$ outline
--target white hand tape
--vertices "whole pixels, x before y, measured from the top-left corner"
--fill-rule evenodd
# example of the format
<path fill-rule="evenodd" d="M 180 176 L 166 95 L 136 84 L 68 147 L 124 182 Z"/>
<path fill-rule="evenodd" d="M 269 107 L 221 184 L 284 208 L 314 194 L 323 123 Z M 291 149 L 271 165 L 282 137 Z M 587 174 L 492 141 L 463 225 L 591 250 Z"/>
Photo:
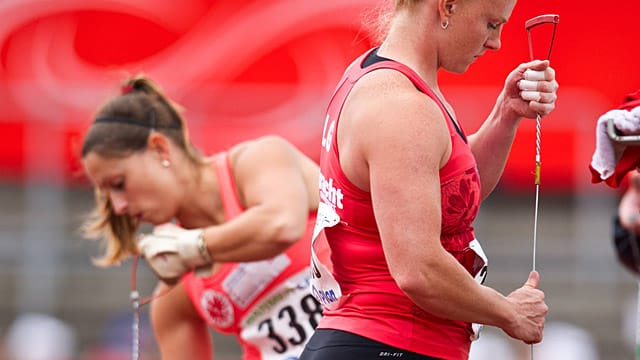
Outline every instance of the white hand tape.
<path fill-rule="evenodd" d="M 522 99 L 526 101 L 540 101 L 541 99 L 541 93 L 537 91 L 522 91 L 520 94 Z"/>
<path fill-rule="evenodd" d="M 518 86 L 520 90 L 531 90 L 536 91 L 538 86 L 538 81 L 524 80 L 525 79 L 518 81 Z"/>
<path fill-rule="evenodd" d="M 531 80 L 538 81 L 545 80 L 545 70 L 539 71 L 528 69 L 524 72 L 524 79 L 527 80 Z"/>

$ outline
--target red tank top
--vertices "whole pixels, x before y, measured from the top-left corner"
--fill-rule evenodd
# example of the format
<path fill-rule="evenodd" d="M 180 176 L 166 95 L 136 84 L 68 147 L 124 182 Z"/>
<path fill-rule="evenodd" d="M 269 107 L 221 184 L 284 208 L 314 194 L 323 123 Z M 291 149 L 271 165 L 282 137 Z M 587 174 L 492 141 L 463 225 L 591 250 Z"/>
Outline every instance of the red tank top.
<path fill-rule="evenodd" d="M 355 61 L 346 71 L 329 104 L 322 139 L 320 187 L 321 201 L 334 209 L 341 221 L 335 225 L 324 229 L 331 251 L 333 274 L 341 288 L 342 294 L 338 307 L 332 310 L 325 309 L 319 328 L 341 329 L 403 349 L 444 359 L 467 359 L 470 345 L 471 323 L 447 320 L 433 315 L 414 304 L 398 287 L 388 269 L 374 215 L 370 193 L 360 189 L 350 182 L 341 170 L 336 133 L 337 125 L 343 105 L 354 84 L 365 74 L 382 68 L 396 70 L 408 77 L 419 90 L 435 100 L 447 120 L 452 146 L 451 158 L 440 171 L 442 207 L 441 243 L 472 275 L 476 275 L 477 258 L 469 247 L 474 238 L 472 223 L 476 216 L 480 202 L 480 184 L 475 160 L 467 143 L 462 129 L 458 129 L 440 101 L 417 74 L 405 65 L 390 60 L 377 62 L 362 69 L 363 63 L 370 51 Z"/>
<path fill-rule="evenodd" d="M 272 360 L 298 357 L 321 317 L 322 311 L 321 306 L 308 292 L 309 264 L 308 256 L 312 231 L 316 215 L 315 211 L 309 214 L 307 230 L 302 239 L 290 247 L 286 252 L 271 259 L 262 261 L 238 263 L 225 263 L 210 277 L 198 277 L 192 272 L 185 275 L 182 279 L 182 283 L 195 308 L 210 327 L 222 333 L 235 334 L 242 347 L 244 360 Z M 244 211 L 239 201 L 236 187 L 230 167 L 227 153 L 221 153 L 214 157 L 214 164 L 220 186 L 220 191 L 227 220 L 233 218 Z"/>

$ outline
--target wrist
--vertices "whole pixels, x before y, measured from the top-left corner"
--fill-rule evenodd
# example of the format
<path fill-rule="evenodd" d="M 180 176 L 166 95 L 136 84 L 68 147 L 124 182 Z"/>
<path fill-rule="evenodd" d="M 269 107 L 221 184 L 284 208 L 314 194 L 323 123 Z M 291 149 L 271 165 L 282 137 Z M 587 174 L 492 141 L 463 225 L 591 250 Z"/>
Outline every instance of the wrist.
<path fill-rule="evenodd" d="M 206 244 L 204 240 L 204 229 L 194 229 L 192 230 L 187 230 L 180 234 L 177 240 L 179 249 L 178 252 L 180 257 L 186 266 L 193 269 L 202 266 L 211 264 L 212 260 L 209 252 L 206 247 Z"/>
<path fill-rule="evenodd" d="M 204 230 L 200 230 L 200 232 L 197 241 L 197 248 L 200 255 L 203 260 L 207 263 L 213 263 L 212 255 L 211 254 L 206 243 L 204 236 L 205 232 Z"/>
<path fill-rule="evenodd" d="M 496 317 L 496 322 L 495 326 L 499 327 L 508 333 L 511 333 L 518 325 L 518 315 L 517 306 L 507 295 L 505 305 L 500 307 L 498 313 Z"/>
<path fill-rule="evenodd" d="M 517 101 L 510 97 L 503 91 L 499 96 L 494 107 L 489 117 L 490 120 L 499 126 L 510 129 L 516 129 L 523 117 L 514 108 L 513 102 Z"/>

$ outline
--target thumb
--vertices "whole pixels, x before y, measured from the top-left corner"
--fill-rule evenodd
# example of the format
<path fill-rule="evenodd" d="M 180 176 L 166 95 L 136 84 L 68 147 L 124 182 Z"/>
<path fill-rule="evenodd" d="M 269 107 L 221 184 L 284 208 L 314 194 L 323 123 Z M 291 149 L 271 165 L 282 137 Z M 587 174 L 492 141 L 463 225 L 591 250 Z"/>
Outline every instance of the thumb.
<path fill-rule="evenodd" d="M 536 271 L 531 271 L 529 275 L 529 277 L 527 281 L 524 285 L 535 289 L 536 288 L 538 288 L 540 277 L 539 273 Z"/>
<path fill-rule="evenodd" d="M 158 225 L 153 228 L 153 233 L 154 235 L 167 236 L 171 236 L 183 229 L 179 227 L 172 223 L 166 223 L 164 224 Z"/>
<path fill-rule="evenodd" d="M 544 70 L 549 67 L 550 63 L 549 60 L 534 60 L 525 64 L 527 69 L 529 69 L 539 71 Z"/>
<path fill-rule="evenodd" d="M 139 248 L 147 259 L 152 258 L 160 254 L 165 253 L 178 253 L 177 242 L 173 239 L 156 235 L 148 235 L 137 244 Z"/>
<path fill-rule="evenodd" d="M 142 252 L 144 253 L 149 245 L 150 245 L 150 241 L 147 235 L 142 235 L 140 239 L 138 240 L 137 245 L 138 251 Z"/>

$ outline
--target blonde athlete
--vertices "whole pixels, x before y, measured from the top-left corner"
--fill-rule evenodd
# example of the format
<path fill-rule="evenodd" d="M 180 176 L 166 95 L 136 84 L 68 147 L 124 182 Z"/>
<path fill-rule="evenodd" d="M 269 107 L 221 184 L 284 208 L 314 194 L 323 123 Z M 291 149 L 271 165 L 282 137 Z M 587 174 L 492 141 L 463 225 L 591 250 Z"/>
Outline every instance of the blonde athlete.
<path fill-rule="evenodd" d="M 550 113 L 554 107 L 558 87 L 553 70 L 547 61 L 534 61 L 522 64 L 509 74 L 492 112 L 476 133 L 468 135 L 438 87 L 438 69 L 461 73 L 487 51 L 500 49 L 500 34 L 515 5 L 515 0 L 397 0 L 390 30 L 381 46 L 365 53 L 347 68 L 329 104 L 321 144 L 320 202 L 316 246 L 325 235 L 331 248 L 332 272 L 325 268 L 320 258 L 313 258 L 312 292 L 326 308 L 320 324 L 301 356 L 302 360 L 393 359 L 467 359 L 471 342 L 477 335 L 478 323 L 499 327 L 512 337 L 530 343 L 540 342 L 547 308 L 543 292 L 538 289 L 539 275 L 533 271 L 524 285 L 507 296 L 483 285 L 487 261 L 472 226 L 482 200 L 490 194 L 501 176 L 517 127 L 523 117 L 532 118 Z"/>

